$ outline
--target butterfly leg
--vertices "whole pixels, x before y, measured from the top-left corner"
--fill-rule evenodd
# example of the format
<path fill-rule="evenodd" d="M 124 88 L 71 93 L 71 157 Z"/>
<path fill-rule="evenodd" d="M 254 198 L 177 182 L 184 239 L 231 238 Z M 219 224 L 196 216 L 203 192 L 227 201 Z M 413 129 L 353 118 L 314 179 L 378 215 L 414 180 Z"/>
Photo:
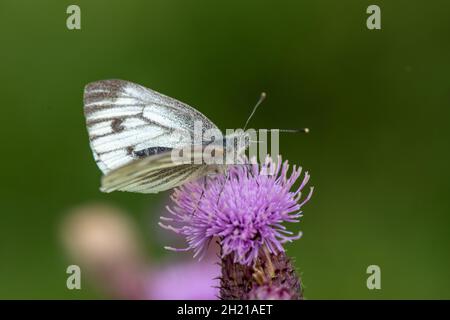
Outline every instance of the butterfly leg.
<path fill-rule="evenodd" d="M 222 186 L 221 190 L 217 199 L 217 204 L 218 204 L 222 194 L 224 190 L 225 185 L 228 180 L 229 176 L 228 173 L 228 169 L 229 168 L 225 167 L 225 173 L 224 171 L 225 178 L 223 183 Z"/>
<path fill-rule="evenodd" d="M 205 191 L 207 187 L 207 176 L 204 176 L 203 179 L 203 186 L 201 194 L 196 206 L 195 210 L 194 208 L 193 214 L 195 214 L 196 213 L 198 208 L 199 208 L 201 201 L 205 193 Z"/>

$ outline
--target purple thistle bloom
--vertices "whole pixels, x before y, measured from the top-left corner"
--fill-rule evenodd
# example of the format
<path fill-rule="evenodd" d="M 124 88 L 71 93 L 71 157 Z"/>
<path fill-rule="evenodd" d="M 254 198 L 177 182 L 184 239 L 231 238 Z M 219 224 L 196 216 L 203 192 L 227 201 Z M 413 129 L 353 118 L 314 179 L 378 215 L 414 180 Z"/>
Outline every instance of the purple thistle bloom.
<path fill-rule="evenodd" d="M 171 225 L 159 224 L 165 228 L 171 230 L 186 237 L 188 247 L 184 249 L 166 248 L 178 251 L 194 250 L 194 256 L 202 257 L 213 238 L 218 238 L 221 246 L 223 257 L 233 253 L 235 263 L 250 265 L 255 262 L 261 250 L 265 247 L 272 255 L 284 251 L 282 244 L 301 238 L 301 233 L 295 234 L 287 229 L 282 223 L 289 222 L 298 222 L 302 212 L 301 208 L 311 198 L 313 187 L 304 200 L 300 202 L 302 191 L 311 176 L 306 172 L 300 186 L 294 191 L 290 191 L 294 184 L 301 174 L 301 169 L 294 166 L 289 176 L 288 172 L 289 166 L 286 160 L 283 164 L 279 156 L 277 163 L 268 157 L 263 165 L 249 164 L 229 167 L 227 175 L 219 175 L 188 183 L 176 189 L 171 197 L 175 204 L 172 208 L 167 207 L 172 217 L 161 217 L 161 220 L 168 221 Z"/>

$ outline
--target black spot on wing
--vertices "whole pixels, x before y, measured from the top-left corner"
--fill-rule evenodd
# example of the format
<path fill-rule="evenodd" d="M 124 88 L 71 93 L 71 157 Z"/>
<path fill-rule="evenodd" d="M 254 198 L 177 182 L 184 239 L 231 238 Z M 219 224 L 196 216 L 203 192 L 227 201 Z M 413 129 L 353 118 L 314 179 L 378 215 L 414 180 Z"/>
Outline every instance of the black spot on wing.
<path fill-rule="evenodd" d="M 123 120 L 119 118 L 113 120 L 111 125 L 113 132 L 117 133 L 123 131 L 125 129 L 123 125 L 122 124 Z"/>
<path fill-rule="evenodd" d="M 150 156 L 159 154 L 163 152 L 170 151 L 172 150 L 172 148 L 164 147 L 149 147 L 151 148 L 142 149 L 144 150 L 132 151 L 132 153 L 133 157 L 138 158 L 142 158 Z"/>

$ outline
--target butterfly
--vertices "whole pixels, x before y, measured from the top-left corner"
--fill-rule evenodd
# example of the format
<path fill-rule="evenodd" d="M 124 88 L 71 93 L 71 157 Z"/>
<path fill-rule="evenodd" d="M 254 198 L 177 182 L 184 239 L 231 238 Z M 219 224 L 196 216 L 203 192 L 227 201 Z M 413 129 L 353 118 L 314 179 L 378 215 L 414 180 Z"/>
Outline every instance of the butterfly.
<path fill-rule="evenodd" d="M 204 133 L 209 130 L 219 130 L 215 124 L 197 110 L 179 101 L 137 84 L 122 80 L 104 80 L 87 84 L 84 91 L 84 111 L 90 144 L 95 161 L 103 174 L 100 191 L 111 192 L 115 190 L 143 193 L 156 193 L 176 187 L 190 181 L 213 174 L 223 173 L 227 167 L 222 163 L 210 163 L 190 161 L 186 163 L 173 161 L 174 150 L 192 149 L 192 156 L 202 154 L 211 141 L 204 139 Z M 238 154 L 247 148 L 250 142 L 247 134 L 241 130 L 233 137 L 226 137 L 215 150 L 221 156 L 233 152 Z M 201 123 L 201 130 L 195 130 L 195 123 Z M 201 141 L 196 144 L 187 141 Z"/>

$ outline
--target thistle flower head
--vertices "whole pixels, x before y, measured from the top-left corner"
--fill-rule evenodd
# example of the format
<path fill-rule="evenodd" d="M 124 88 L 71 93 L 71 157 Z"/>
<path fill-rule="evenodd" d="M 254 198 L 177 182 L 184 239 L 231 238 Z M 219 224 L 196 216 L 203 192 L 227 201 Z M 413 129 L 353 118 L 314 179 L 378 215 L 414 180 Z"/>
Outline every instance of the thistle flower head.
<path fill-rule="evenodd" d="M 281 158 L 276 162 L 268 157 L 263 165 L 251 163 L 229 167 L 226 175 L 220 175 L 203 179 L 188 183 L 176 189 L 171 197 L 175 204 L 171 207 L 167 207 L 172 217 L 162 217 L 162 221 L 167 221 L 171 225 L 159 224 L 186 237 L 188 247 L 184 249 L 178 249 L 168 248 L 175 250 L 193 250 L 196 256 L 202 256 L 213 238 L 217 238 L 221 244 L 223 256 L 233 253 L 235 263 L 250 265 L 256 260 L 260 251 L 265 247 L 271 253 L 284 252 L 282 244 L 300 238 L 301 233 L 295 234 L 287 229 L 282 223 L 289 222 L 298 222 L 301 215 L 301 208 L 311 197 L 313 188 L 311 188 L 307 196 L 301 201 L 302 191 L 309 179 L 307 171 L 297 190 L 291 190 L 294 184 L 301 174 L 301 169 L 294 166 L 290 174 L 287 161 L 282 163 Z"/>

